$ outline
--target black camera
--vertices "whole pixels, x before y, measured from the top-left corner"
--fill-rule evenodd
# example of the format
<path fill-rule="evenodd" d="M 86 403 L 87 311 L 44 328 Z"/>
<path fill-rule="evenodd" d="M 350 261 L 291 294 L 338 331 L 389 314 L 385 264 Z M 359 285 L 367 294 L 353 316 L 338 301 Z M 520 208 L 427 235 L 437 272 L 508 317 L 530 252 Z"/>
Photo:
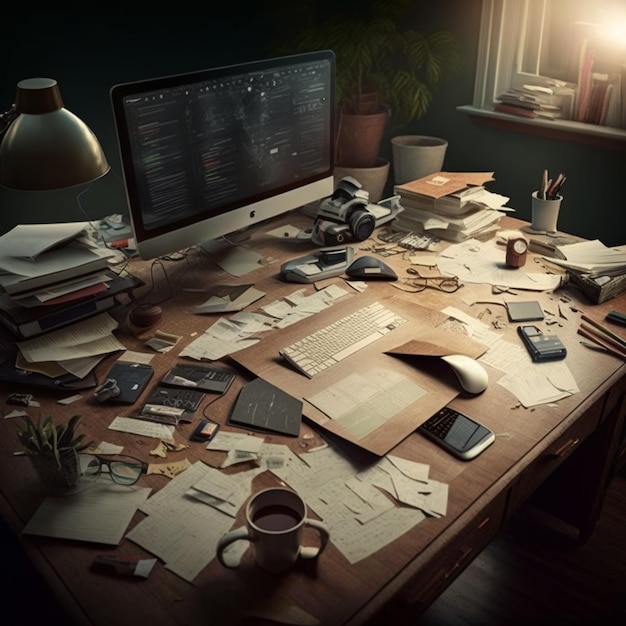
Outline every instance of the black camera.
<path fill-rule="evenodd" d="M 363 190 L 361 184 L 351 176 L 341 178 L 332 196 L 321 202 L 312 232 L 312 241 L 318 245 L 329 246 L 340 245 L 352 239 L 363 241 L 371 235 L 376 225 L 375 216 L 368 210 L 369 200 L 369 195 L 367 191 Z"/>

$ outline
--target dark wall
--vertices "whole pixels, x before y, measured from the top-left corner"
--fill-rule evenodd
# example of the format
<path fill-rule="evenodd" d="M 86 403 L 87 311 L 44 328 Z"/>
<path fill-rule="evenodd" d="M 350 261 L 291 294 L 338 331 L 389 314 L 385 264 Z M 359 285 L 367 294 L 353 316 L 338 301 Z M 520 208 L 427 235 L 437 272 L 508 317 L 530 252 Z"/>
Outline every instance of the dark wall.
<path fill-rule="evenodd" d="M 41 193 L 22 193 L 0 189 L 0 233 L 22 222 L 85 220 L 79 204 L 91 219 L 127 212 L 108 91 L 116 83 L 228 64 L 261 57 L 271 48 L 272 1 L 257 4 L 255 12 L 235 6 L 200 14 L 160 13 L 151 17 L 95 12 L 36 12 L 14 17 L 0 40 L 3 62 L 0 105 L 5 110 L 14 100 L 16 82 L 39 75 L 57 79 L 67 108 L 85 121 L 98 136 L 114 172 L 91 185 L 77 202 L 77 194 L 85 188 Z M 465 114 L 458 112 L 455 107 L 472 102 L 481 10 L 481 0 L 446 0 L 427 2 L 416 1 L 416 25 L 426 31 L 445 28 L 456 35 L 462 50 L 463 69 L 438 87 L 434 106 L 424 118 L 397 132 L 414 132 L 447 138 L 449 146 L 444 167 L 452 171 L 494 171 L 496 180 L 489 189 L 510 197 L 517 216 L 530 220 L 530 193 L 537 188 L 544 167 L 552 173 L 564 172 L 568 176 L 558 228 L 613 245 L 626 243 L 626 232 L 622 224 L 625 205 L 622 183 L 626 175 L 626 154 L 575 143 L 550 140 L 515 132 L 498 131 L 477 125 Z M 391 156 L 388 141 L 382 150 L 383 156 Z"/>

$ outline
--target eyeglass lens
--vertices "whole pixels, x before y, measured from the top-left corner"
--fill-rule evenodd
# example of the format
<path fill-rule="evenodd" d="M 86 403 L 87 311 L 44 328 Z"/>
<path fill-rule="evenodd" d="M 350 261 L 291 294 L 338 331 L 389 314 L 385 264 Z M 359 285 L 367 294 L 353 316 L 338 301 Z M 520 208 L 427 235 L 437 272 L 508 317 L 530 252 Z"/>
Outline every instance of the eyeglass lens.
<path fill-rule="evenodd" d="M 416 293 L 424 290 L 428 287 L 451 293 L 456 291 L 463 286 L 456 277 L 446 278 L 417 277 L 417 278 L 406 279 L 397 283 L 393 283 L 393 285 L 403 290 Z"/>
<path fill-rule="evenodd" d="M 459 284 L 457 278 L 423 278 L 422 277 L 413 279 L 413 284 L 418 287 L 425 288 L 428 286 L 439 289 L 446 292 L 454 292 L 459 288 Z"/>
<path fill-rule="evenodd" d="M 139 461 L 130 457 L 118 457 L 110 459 L 91 455 L 82 455 L 86 457 L 82 462 L 83 475 L 87 478 L 96 479 L 101 473 L 104 466 L 112 480 L 118 484 L 129 485 L 136 483 L 139 479 L 143 471 L 143 464 Z"/>

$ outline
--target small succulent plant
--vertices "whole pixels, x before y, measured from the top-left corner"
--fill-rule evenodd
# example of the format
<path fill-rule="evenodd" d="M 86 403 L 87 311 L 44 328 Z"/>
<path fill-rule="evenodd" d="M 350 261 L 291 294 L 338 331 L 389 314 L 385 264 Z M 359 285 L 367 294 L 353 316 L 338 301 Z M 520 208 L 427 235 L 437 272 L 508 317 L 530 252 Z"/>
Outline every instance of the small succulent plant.
<path fill-rule="evenodd" d="M 36 423 L 29 415 L 23 416 L 24 428 L 18 432 L 18 437 L 27 455 L 32 456 L 53 454 L 60 468 L 61 462 L 60 452 L 65 449 L 73 449 L 79 452 L 90 446 L 92 442 L 85 442 L 85 434 L 77 434 L 77 430 L 80 424 L 81 416 L 75 414 L 66 423 L 55 423 L 52 416 L 40 417 Z"/>

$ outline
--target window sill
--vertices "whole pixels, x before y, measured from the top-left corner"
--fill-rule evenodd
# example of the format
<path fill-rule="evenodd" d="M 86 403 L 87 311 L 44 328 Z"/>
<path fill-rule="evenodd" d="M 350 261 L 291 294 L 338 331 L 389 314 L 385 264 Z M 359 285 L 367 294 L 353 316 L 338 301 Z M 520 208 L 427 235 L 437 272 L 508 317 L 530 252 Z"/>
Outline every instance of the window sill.
<path fill-rule="evenodd" d="M 552 139 L 569 141 L 601 148 L 626 151 L 626 130 L 565 120 L 555 120 L 527 119 L 505 114 L 491 110 L 482 109 L 469 105 L 457 106 L 458 111 L 468 114 L 476 123 L 502 130 L 525 133 Z"/>

